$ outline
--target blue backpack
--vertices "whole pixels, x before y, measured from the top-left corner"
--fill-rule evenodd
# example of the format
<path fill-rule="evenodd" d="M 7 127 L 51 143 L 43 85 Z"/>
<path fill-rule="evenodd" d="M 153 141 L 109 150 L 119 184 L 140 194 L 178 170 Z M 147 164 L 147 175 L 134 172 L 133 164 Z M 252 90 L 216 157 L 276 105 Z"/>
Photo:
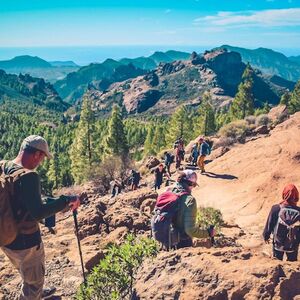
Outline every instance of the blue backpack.
<path fill-rule="evenodd" d="M 173 220 L 177 213 L 179 207 L 178 202 L 181 196 L 189 194 L 188 192 L 184 192 L 177 194 L 170 191 L 166 191 L 158 197 L 154 211 L 154 216 L 152 217 L 151 224 L 152 234 L 155 239 L 162 244 L 162 246 L 168 250 L 174 247 L 179 243 L 180 239 L 179 232 L 172 224 Z"/>

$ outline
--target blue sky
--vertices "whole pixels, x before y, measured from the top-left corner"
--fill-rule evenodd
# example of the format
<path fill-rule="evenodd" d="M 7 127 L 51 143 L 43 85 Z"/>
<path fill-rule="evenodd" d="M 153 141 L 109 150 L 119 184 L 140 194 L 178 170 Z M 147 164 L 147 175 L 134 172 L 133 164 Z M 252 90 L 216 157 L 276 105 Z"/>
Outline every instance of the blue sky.
<path fill-rule="evenodd" d="M 70 46 L 147 45 L 173 45 L 184 46 L 188 45 L 213 46 L 228 44 L 253 48 L 263 46 L 277 49 L 284 48 L 300 48 L 300 0 L 181 0 L 163 1 L 129 0 L 125 1 L 77 0 L 68 1 L 64 0 L 13 0 L 9 1 L 3 0 L 0 4 L 0 47 L 31 47 Z"/>

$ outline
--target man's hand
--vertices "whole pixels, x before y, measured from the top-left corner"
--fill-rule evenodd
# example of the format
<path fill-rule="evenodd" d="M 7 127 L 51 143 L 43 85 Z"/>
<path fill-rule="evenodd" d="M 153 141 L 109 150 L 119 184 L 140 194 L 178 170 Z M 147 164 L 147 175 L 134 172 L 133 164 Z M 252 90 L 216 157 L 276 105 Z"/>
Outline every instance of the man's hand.
<path fill-rule="evenodd" d="M 80 198 L 77 196 L 72 196 L 72 197 L 70 201 L 69 206 L 70 210 L 74 211 L 77 210 L 77 209 L 80 205 Z"/>

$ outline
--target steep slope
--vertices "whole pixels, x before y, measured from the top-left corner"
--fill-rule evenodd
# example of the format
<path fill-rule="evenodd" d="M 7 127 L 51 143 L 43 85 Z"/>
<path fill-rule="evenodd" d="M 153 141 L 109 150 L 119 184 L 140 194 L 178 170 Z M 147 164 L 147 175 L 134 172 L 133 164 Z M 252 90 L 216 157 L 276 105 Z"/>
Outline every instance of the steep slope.
<path fill-rule="evenodd" d="M 66 63 L 68 64 L 62 63 L 58 64 L 57 62 L 53 64 L 42 59 L 36 56 L 23 55 L 25 56 L 18 56 L 10 60 L 0 61 L 0 69 L 2 69 L 8 73 L 19 75 L 20 74 L 28 74 L 34 77 L 43 78 L 49 82 L 53 82 L 64 77 L 69 73 L 75 71 L 79 68 L 76 64 Z"/>
<path fill-rule="evenodd" d="M 204 92 L 209 90 L 212 96 L 215 107 L 220 108 L 224 106 L 228 106 L 235 95 L 238 87 L 242 79 L 243 72 L 246 66 L 241 60 L 240 55 L 236 52 L 228 52 L 224 50 L 218 50 L 214 51 L 207 51 L 201 56 L 193 53 L 190 60 L 184 61 L 177 61 L 170 63 L 162 63 L 154 70 L 145 75 L 118 83 L 113 84 L 106 90 L 89 90 L 88 95 L 94 100 L 99 112 L 105 114 L 110 110 L 113 103 L 117 103 L 124 107 L 125 111 L 129 114 L 144 113 L 151 114 L 155 113 L 160 114 L 170 114 L 181 104 L 192 106 L 197 106 L 201 101 L 201 97 Z M 278 77 L 269 77 L 257 71 L 254 77 L 254 87 L 253 91 L 256 99 L 256 106 L 260 106 L 267 101 L 272 104 L 278 104 L 281 95 L 288 89 L 292 88 L 295 84 Z"/>
<path fill-rule="evenodd" d="M 57 111 L 65 111 L 69 106 L 67 103 L 63 102 L 51 84 L 44 81 L 44 79 L 38 78 L 34 78 L 27 74 L 25 75 L 20 74 L 19 76 L 10 74 L 6 74 L 3 70 L 0 70 L 0 102 L 7 100 L 18 101 L 20 102 L 23 101 L 43 106 L 49 109 Z"/>
<path fill-rule="evenodd" d="M 300 64 L 296 63 L 294 59 L 290 59 L 283 54 L 266 48 L 259 48 L 254 50 L 226 45 L 217 48 L 219 49 L 221 48 L 240 53 L 242 57 L 243 62 L 248 63 L 248 62 L 254 67 L 259 69 L 265 73 L 273 75 L 277 75 L 291 81 L 298 81 L 300 78 Z"/>
<path fill-rule="evenodd" d="M 265 137 L 242 145 L 238 145 L 221 157 L 215 160 L 207 165 L 207 171 L 212 172 L 200 177 L 200 188 L 196 191 L 199 196 L 199 204 L 210 205 L 220 208 L 229 220 L 233 220 L 248 231 L 254 231 L 258 229 L 261 233 L 267 215 L 271 206 L 281 200 L 281 193 L 285 184 L 292 182 L 300 188 L 300 152 L 298 146 L 300 142 L 300 111 L 278 126 Z M 214 189 L 213 194 L 211 191 L 213 185 Z"/>

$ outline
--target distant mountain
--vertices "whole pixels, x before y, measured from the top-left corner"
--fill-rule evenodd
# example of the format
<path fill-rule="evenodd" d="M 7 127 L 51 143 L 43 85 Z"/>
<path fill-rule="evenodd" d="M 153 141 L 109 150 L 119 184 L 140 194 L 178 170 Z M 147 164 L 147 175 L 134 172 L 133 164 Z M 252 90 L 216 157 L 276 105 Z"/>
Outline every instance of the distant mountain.
<path fill-rule="evenodd" d="M 8 73 L 13 74 L 28 74 L 34 77 L 44 78 L 46 80 L 52 82 L 65 77 L 69 73 L 78 70 L 79 66 L 72 62 L 54 62 L 56 66 L 51 63 L 36 56 L 23 55 L 25 56 L 18 56 L 10 60 L 0 61 L 0 69 L 2 69 Z"/>
<path fill-rule="evenodd" d="M 51 68 L 52 66 L 50 63 L 36 56 L 33 56 L 25 55 L 23 56 L 18 56 L 10 60 L 8 60 L 0 61 L 0 69 L 12 69 L 17 68 L 21 69 L 32 68 Z"/>
<path fill-rule="evenodd" d="M 252 50 L 228 45 L 224 45 L 215 49 L 223 48 L 240 53 L 242 59 L 245 63 L 249 62 L 253 67 L 259 69 L 265 73 L 273 75 L 277 75 L 282 77 L 288 80 L 294 81 L 298 81 L 300 78 L 300 65 L 298 64 L 281 53 L 265 48 L 260 48 Z"/>
<path fill-rule="evenodd" d="M 170 50 L 166 52 L 156 52 L 150 56 L 148 57 L 140 57 L 131 59 L 127 58 L 122 58 L 119 62 L 123 64 L 127 64 L 131 63 L 137 67 L 140 68 L 147 70 L 152 70 L 156 68 L 159 64 L 160 63 L 172 62 L 178 60 L 185 60 L 189 59 L 190 55 L 190 53 L 178 51 Z"/>
<path fill-rule="evenodd" d="M 4 70 L 0 70 L 0 102 L 8 100 L 17 101 L 22 101 L 31 103 L 39 105 L 52 110 L 59 111 L 64 111 L 70 107 L 67 103 L 63 102 L 51 84 L 47 82 L 40 78 L 34 78 L 27 74 L 25 75 L 20 74 L 20 75 L 7 74 Z"/>
<path fill-rule="evenodd" d="M 132 64 L 125 65 L 120 62 L 116 61 L 112 59 L 108 59 L 102 63 L 96 64 L 91 64 L 87 66 L 80 68 L 77 72 L 73 72 L 69 74 L 63 79 L 56 82 L 54 86 L 62 98 L 69 103 L 73 103 L 80 99 L 84 93 L 89 87 L 93 87 L 104 90 L 112 83 L 125 80 L 129 78 L 133 78 L 140 75 L 145 74 L 146 71 L 136 67 Z"/>
<path fill-rule="evenodd" d="M 139 76 L 125 81 L 112 84 L 107 90 L 103 90 L 94 88 L 87 91 L 86 95 L 94 101 L 99 113 L 105 115 L 109 113 L 113 104 L 117 103 L 122 106 L 124 111 L 128 114 L 135 114 L 139 113 L 150 114 L 172 114 L 177 107 L 182 104 L 193 107 L 200 105 L 202 94 L 206 91 L 210 91 L 213 103 L 216 109 L 228 108 L 237 91 L 239 85 L 242 79 L 242 75 L 247 65 L 242 62 L 240 53 L 220 49 L 219 50 L 207 51 L 202 55 L 192 53 L 190 60 L 160 63 L 158 67 L 144 75 Z M 253 91 L 255 98 L 255 106 L 260 107 L 266 102 L 275 105 L 279 103 L 280 97 L 285 91 L 290 90 L 294 88 L 295 83 L 274 75 L 267 75 L 257 70 L 254 75 L 254 84 Z"/>
<path fill-rule="evenodd" d="M 297 63 L 300 65 L 300 55 L 298 56 L 291 56 L 290 55 L 289 60 Z"/>
<path fill-rule="evenodd" d="M 81 67 L 75 63 L 76 62 L 70 61 L 50 61 L 48 62 L 52 65 L 50 66 L 57 67 Z"/>
<path fill-rule="evenodd" d="M 54 85 L 60 96 L 68 102 L 73 103 L 80 98 L 87 89 L 88 86 L 102 89 L 106 89 L 112 83 L 117 82 L 138 76 L 146 73 L 146 71 L 155 69 L 160 63 L 168 62 L 172 62 L 176 60 L 185 60 L 189 58 L 190 54 L 185 52 L 175 51 L 171 50 L 166 52 L 156 52 L 148 57 L 140 57 L 131 59 L 129 58 L 124 58 L 118 61 L 112 59 L 108 59 L 101 63 L 90 64 L 89 66 L 82 67 L 76 72 L 68 74 L 67 77 L 62 80 L 57 81 Z"/>

